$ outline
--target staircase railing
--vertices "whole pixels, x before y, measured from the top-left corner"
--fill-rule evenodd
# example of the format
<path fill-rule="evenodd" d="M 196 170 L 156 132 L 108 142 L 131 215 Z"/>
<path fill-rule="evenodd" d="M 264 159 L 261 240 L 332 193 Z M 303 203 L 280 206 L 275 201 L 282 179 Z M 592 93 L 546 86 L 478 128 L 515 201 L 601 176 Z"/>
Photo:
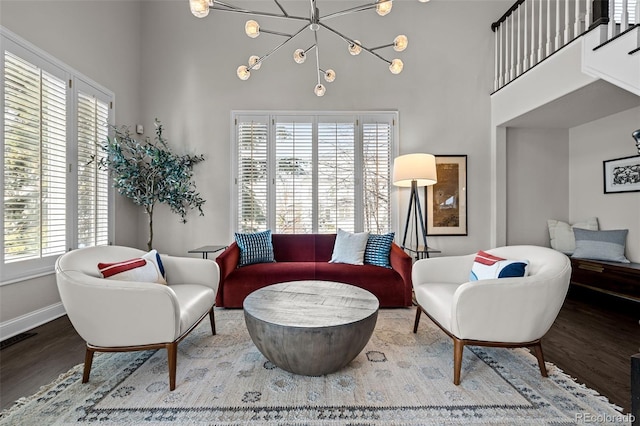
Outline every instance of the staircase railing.
<path fill-rule="evenodd" d="M 491 27 L 495 35 L 495 69 L 494 90 L 498 90 L 589 30 L 604 24 L 608 25 L 607 38 L 611 39 L 635 26 L 640 24 L 640 0 L 517 0 Z"/>

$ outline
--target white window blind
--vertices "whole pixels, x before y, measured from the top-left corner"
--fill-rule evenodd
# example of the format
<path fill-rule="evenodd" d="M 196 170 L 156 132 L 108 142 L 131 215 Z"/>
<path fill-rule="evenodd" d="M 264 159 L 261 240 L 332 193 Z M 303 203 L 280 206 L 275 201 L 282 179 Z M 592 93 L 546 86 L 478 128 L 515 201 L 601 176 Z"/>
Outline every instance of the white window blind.
<path fill-rule="evenodd" d="M 233 193 L 236 199 L 236 231 L 241 232 L 254 232 L 269 229 L 276 233 L 336 233 L 338 228 L 353 232 L 365 230 L 375 233 L 386 233 L 392 229 L 392 209 L 390 193 L 390 163 L 393 147 L 396 113 L 373 113 L 369 114 L 333 113 L 298 114 L 293 113 L 234 113 L 235 128 L 234 152 L 235 175 Z"/>
<path fill-rule="evenodd" d="M 236 130 L 237 168 L 237 176 L 235 180 L 237 191 L 237 228 L 239 232 L 247 233 L 261 231 L 267 228 L 269 178 L 268 173 L 268 117 L 264 116 L 248 117 L 239 116 L 237 120 Z"/>
<path fill-rule="evenodd" d="M 274 232 L 279 233 L 311 233 L 313 228 L 313 208 L 314 204 L 313 195 L 313 122 L 311 118 L 305 117 L 277 117 L 275 124 L 275 154 L 276 158 L 275 181 L 275 212 L 276 218 Z"/>
<path fill-rule="evenodd" d="M 66 106 L 65 81 L 50 74 L 6 50 L 4 56 L 4 233 L 4 258 L 6 263 L 64 253 L 66 246 L 65 228 L 66 224 Z"/>
<path fill-rule="evenodd" d="M 77 243 L 78 247 L 83 247 L 108 244 L 108 227 L 109 223 L 108 210 L 109 189 L 107 172 L 97 168 L 99 158 L 105 157 L 103 151 L 98 148 L 98 143 L 104 141 L 107 137 L 107 128 L 105 124 L 108 120 L 109 107 L 108 103 L 99 99 L 94 95 L 84 93 L 80 88 L 77 99 L 78 169 L 78 239 Z"/>
<path fill-rule="evenodd" d="M 1 123 L 2 145 L 0 160 L 3 164 L 3 172 L 0 179 L 3 191 L 0 200 L 3 216 L 0 226 L 2 233 L 2 247 L 0 251 L 0 284 L 53 272 L 54 260 L 67 249 L 109 243 L 110 225 L 110 189 L 106 172 L 97 170 L 96 161 L 91 161 L 93 155 L 101 155 L 96 144 L 107 137 L 107 124 L 113 121 L 112 94 L 49 55 L 1 27 L 2 47 L 0 74 L 2 78 L 0 104 L 4 114 Z"/>
<path fill-rule="evenodd" d="M 355 117 L 348 116 L 342 120 L 338 117 L 321 117 L 318 124 L 318 162 L 318 228 L 319 233 L 336 233 L 339 228 L 352 233 L 356 228 L 355 219 L 357 196 L 355 174 L 356 164 L 355 127 Z"/>

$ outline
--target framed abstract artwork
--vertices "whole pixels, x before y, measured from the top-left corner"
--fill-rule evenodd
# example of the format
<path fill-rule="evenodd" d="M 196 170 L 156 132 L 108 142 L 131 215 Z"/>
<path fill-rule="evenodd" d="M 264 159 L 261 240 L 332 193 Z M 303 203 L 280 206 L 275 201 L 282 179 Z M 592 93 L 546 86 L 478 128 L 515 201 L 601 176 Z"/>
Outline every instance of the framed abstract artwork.
<path fill-rule="evenodd" d="M 604 193 L 636 192 L 640 191 L 640 155 L 610 160 L 603 161 Z"/>
<path fill-rule="evenodd" d="M 427 212 L 425 220 L 427 235 L 432 236 L 468 236 L 467 217 L 467 155 L 436 155 L 437 184 L 425 187 L 426 208 Z"/>

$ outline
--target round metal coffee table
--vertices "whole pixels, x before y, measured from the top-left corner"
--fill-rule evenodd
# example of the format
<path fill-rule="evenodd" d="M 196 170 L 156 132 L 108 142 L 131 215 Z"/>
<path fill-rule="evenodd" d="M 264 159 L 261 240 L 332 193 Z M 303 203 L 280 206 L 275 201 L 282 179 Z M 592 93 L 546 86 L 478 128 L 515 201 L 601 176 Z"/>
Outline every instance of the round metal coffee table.
<path fill-rule="evenodd" d="M 245 320 L 249 333 L 254 343 L 261 353 L 274 364 L 284 370 L 297 374 L 311 376 L 318 376 L 334 372 L 344 367 L 360 353 L 371 337 L 377 320 L 379 302 L 373 294 L 358 287 L 341 283 L 324 281 L 293 281 L 268 286 L 253 292 L 245 298 L 243 305 Z"/>

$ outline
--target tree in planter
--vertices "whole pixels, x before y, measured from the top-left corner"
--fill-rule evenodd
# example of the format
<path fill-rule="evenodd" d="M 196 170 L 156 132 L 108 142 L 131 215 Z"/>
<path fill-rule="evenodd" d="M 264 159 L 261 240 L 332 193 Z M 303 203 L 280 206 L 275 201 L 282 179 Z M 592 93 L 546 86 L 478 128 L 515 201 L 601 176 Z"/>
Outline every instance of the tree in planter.
<path fill-rule="evenodd" d="M 113 132 L 112 136 L 99 146 L 103 154 L 98 156 L 98 167 L 103 170 L 107 170 L 112 178 L 114 188 L 122 195 L 130 199 L 136 204 L 143 207 L 149 218 L 149 239 L 147 243 L 148 249 L 152 250 L 153 234 L 153 216 L 154 208 L 157 203 L 169 204 L 171 211 L 181 216 L 181 221 L 185 224 L 188 210 L 197 208 L 202 216 L 202 205 L 206 202 L 196 190 L 196 186 L 192 179 L 194 166 L 204 160 L 203 155 L 176 155 L 170 150 L 164 137 L 162 123 L 155 119 L 156 135 L 153 142 L 147 137 L 143 143 L 133 138 L 127 126 L 110 126 Z"/>

